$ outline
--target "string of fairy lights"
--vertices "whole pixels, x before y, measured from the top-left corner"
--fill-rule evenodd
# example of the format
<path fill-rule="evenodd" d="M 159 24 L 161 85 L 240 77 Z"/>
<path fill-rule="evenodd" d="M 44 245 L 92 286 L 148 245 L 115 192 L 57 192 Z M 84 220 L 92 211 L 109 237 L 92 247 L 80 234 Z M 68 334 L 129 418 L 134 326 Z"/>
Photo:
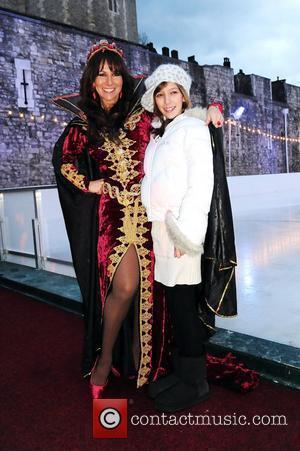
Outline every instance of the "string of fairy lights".
<path fill-rule="evenodd" d="M 31 113 L 26 113 L 22 111 L 15 112 L 12 110 L 8 110 L 7 115 L 10 118 L 18 118 L 22 120 L 27 120 L 27 118 L 29 119 L 29 123 L 32 123 L 36 122 L 40 123 L 45 122 L 46 116 L 45 114 L 38 115 Z M 53 116 L 53 115 L 49 118 L 47 113 L 47 122 L 51 122 L 58 125 L 59 126 L 65 127 L 68 123 L 69 122 L 63 121 L 56 116 Z"/>
<path fill-rule="evenodd" d="M 226 126 L 236 127 L 242 131 L 255 135 L 257 135 L 274 140 L 285 142 L 286 141 L 290 143 L 300 143 L 300 136 L 298 137 L 287 136 L 277 135 L 269 131 L 265 131 L 257 127 L 253 127 L 248 124 L 242 123 L 238 121 L 231 119 L 226 119 L 223 124 Z M 36 115 L 32 113 L 26 113 L 26 115 L 23 111 L 13 112 L 12 110 L 8 110 L 7 115 L 10 118 L 15 118 L 17 117 L 22 120 L 28 120 L 33 123 L 35 121 L 40 123 L 45 121 L 46 115 L 44 114 L 40 115 Z M 65 127 L 68 123 L 54 115 L 49 118 L 47 116 L 47 121 L 55 124 L 58 126 Z"/>
<path fill-rule="evenodd" d="M 298 137 L 292 137 L 288 136 L 286 137 L 281 135 L 277 135 L 270 132 L 263 131 L 262 129 L 256 127 L 252 127 L 246 124 L 230 119 L 228 119 L 224 121 L 224 125 L 229 125 L 234 126 L 246 132 L 258 135 L 275 140 L 282 141 L 286 141 L 292 143 L 300 143 L 300 136 Z"/>

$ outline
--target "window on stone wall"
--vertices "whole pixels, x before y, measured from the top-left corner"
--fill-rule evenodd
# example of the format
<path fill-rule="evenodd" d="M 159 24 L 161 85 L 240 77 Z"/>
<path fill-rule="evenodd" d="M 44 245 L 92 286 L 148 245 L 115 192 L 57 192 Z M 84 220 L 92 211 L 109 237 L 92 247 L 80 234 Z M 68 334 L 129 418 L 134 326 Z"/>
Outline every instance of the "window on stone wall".
<path fill-rule="evenodd" d="M 117 0 L 108 0 L 109 10 L 115 13 L 118 13 L 118 5 Z"/>
<path fill-rule="evenodd" d="M 31 110 L 34 108 L 33 89 L 31 74 L 31 67 L 30 60 L 15 58 L 14 63 L 15 61 L 16 74 L 15 83 L 17 90 L 18 96 L 17 103 L 18 107 L 23 108 L 27 108 Z"/>

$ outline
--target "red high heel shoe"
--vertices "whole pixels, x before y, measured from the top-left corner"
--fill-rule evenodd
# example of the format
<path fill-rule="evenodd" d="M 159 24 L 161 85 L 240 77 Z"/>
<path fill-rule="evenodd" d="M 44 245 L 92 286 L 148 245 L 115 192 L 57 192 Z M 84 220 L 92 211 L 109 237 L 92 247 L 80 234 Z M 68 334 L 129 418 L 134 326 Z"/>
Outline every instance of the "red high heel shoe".
<path fill-rule="evenodd" d="M 92 397 L 92 399 L 102 399 L 103 395 L 104 392 L 107 386 L 108 382 L 102 385 L 100 385 L 92 384 L 90 381 L 90 390 Z"/>
<path fill-rule="evenodd" d="M 102 399 L 103 395 L 104 392 L 108 384 L 108 378 L 105 383 L 106 384 L 100 385 L 98 385 L 91 383 L 91 380 L 92 374 L 98 362 L 99 358 L 99 356 L 98 356 L 91 371 L 90 381 L 89 386 L 90 386 L 90 390 L 92 397 L 92 399 Z"/>

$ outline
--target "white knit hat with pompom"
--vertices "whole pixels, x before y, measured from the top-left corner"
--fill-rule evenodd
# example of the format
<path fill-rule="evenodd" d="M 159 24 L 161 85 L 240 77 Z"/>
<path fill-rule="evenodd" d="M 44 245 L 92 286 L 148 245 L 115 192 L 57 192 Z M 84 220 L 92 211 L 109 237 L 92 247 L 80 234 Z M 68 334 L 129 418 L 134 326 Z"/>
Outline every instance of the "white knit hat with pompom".
<path fill-rule="evenodd" d="M 145 82 L 146 90 L 141 99 L 141 104 L 147 111 L 152 112 L 154 111 L 154 100 L 153 95 L 156 88 L 163 82 L 172 82 L 181 85 L 185 90 L 189 97 L 190 86 L 191 87 L 192 80 L 188 73 L 183 69 L 179 66 L 174 64 L 162 64 L 147 78 Z"/>

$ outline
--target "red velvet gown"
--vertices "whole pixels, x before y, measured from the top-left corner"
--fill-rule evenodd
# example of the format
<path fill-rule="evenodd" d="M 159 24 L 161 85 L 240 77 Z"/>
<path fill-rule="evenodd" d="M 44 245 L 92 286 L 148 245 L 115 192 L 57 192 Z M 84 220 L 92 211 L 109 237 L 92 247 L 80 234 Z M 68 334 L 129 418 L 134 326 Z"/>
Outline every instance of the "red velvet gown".
<path fill-rule="evenodd" d="M 106 137 L 100 148 L 95 145 L 88 145 L 87 124 L 79 118 L 72 122 L 63 143 L 60 170 L 62 175 L 78 189 L 91 196 L 87 189 L 89 181 L 87 176 L 79 170 L 78 159 L 87 147 L 89 155 L 98 168 L 101 176 L 105 181 L 103 191 L 98 204 L 98 216 L 97 221 L 98 227 L 97 254 L 99 293 L 98 301 L 101 305 L 99 312 L 102 318 L 105 301 L 115 273 L 130 244 L 135 247 L 139 261 L 140 271 L 139 303 L 138 307 L 139 325 L 140 359 L 136 385 L 140 387 L 150 380 L 155 379 L 163 371 L 161 367 L 164 348 L 164 327 L 165 323 L 162 290 L 153 278 L 154 259 L 150 229 L 145 210 L 141 203 L 140 194 L 140 183 L 143 176 L 143 163 L 145 150 L 149 140 L 151 117 L 141 107 L 127 119 L 123 131 L 120 131 L 118 144 Z M 156 321 L 153 326 L 153 320 L 154 308 Z M 152 349 L 155 341 L 155 350 Z M 154 338 L 154 325 L 156 329 Z"/>

